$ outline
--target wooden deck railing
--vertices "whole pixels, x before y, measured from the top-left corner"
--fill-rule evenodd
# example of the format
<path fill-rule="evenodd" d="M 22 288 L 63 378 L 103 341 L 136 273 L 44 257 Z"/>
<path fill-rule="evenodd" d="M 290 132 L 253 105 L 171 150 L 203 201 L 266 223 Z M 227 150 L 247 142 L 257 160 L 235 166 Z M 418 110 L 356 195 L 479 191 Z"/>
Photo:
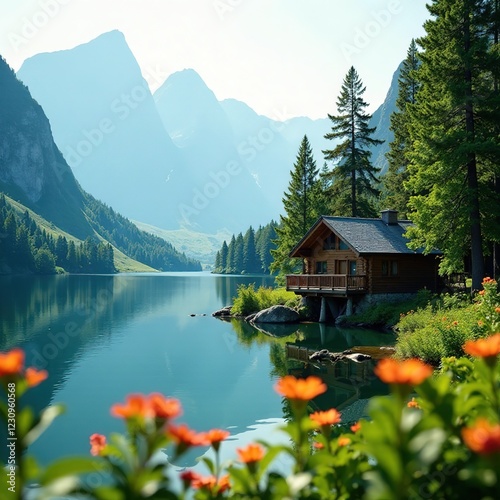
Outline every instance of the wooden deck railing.
<path fill-rule="evenodd" d="M 287 275 L 287 290 L 294 291 L 304 291 L 309 290 L 314 291 L 337 292 L 343 293 L 352 292 L 362 292 L 367 291 L 367 284 L 366 275 L 347 275 L 333 274 L 301 275 L 297 274 L 295 275 Z"/>

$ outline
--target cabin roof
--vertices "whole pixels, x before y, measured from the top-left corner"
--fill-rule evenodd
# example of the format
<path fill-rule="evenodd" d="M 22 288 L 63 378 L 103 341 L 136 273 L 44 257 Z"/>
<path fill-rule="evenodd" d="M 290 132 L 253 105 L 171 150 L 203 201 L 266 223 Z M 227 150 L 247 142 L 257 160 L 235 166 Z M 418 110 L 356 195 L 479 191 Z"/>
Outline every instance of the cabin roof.
<path fill-rule="evenodd" d="M 379 218 L 361 218 L 349 217 L 321 216 L 308 232 L 290 253 L 290 257 L 300 257 L 301 250 L 313 246 L 317 240 L 318 232 L 323 232 L 325 227 L 329 229 L 345 242 L 357 255 L 366 254 L 421 254 L 423 250 L 410 250 L 407 245 L 409 240 L 403 236 L 408 227 L 413 225 L 411 221 L 398 219 L 396 223 L 388 224 Z M 441 254 L 436 249 L 432 254 Z"/>

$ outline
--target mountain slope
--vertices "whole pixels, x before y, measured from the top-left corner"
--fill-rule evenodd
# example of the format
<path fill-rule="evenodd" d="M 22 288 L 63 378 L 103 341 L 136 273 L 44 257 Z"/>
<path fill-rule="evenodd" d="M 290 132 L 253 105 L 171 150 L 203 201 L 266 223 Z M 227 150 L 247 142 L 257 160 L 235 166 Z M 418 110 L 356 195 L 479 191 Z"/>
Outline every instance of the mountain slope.
<path fill-rule="evenodd" d="M 249 224 L 255 224 L 268 219 L 270 214 L 275 208 L 241 159 L 235 144 L 234 131 L 221 105 L 213 93 L 194 70 L 189 69 L 172 74 L 154 94 L 156 105 L 166 130 L 175 142 L 181 149 L 186 168 L 181 179 L 172 178 L 170 182 L 175 185 L 176 199 L 182 226 L 188 228 L 212 233 L 225 228 L 235 230 Z"/>
<path fill-rule="evenodd" d="M 199 264 L 181 254 L 163 240 L 152 235 L 139 231 L 135 225 L 81 189 L 72 172 L 60 153 L 53 140 L 49 123 L 41 107 L 32 98 L 28 90 L 16 77 L 14 73 L 4 60 L 0 59 L 0 150 L 0 191 L 17 200 L 62 230 L 80 240 L 87 239 L 110 241 L 116 248 L 157 269 L 172 270 L 199 270 Z"/>
<path fill-rule="evenodd" d="M 73 49 L 37 55 L 26 60 L 18 72 L 18 77 L 28 85 L 33 96 L 43 107 L 51 122 L 55 141 L 83 188 L 127 216 L 166 227 L 177 225 L 174 189 L 167 181 L 172 170 L 183 171 L 181 156 L 163 127 L 147 84 L 143 78 L 139 67 L 122 34 L 117 31 L 112 31 Z"/>
<path fill-rule="evenodd" d="M 369 124 L 370 127 L 376 127 L 376 131 L 373 135 L 373 139 L 379 139 L 385 142 L 380 145 L 374 146 L 370 149 L 372 153 L 372 164 L 381 169 L 379 176 L 385 175 L 388 167 L 388 163 L 385 155 L 390 150 L 390 143 L 394 140 L 394 135 L 390 128 L 390 118 L 392 114 L 396 109 L 396 103 L 398 92 L 398 84 L 402 63 L 401 63 L 393 75 L 390 87 L 383 103 L 373 114 Z"/>

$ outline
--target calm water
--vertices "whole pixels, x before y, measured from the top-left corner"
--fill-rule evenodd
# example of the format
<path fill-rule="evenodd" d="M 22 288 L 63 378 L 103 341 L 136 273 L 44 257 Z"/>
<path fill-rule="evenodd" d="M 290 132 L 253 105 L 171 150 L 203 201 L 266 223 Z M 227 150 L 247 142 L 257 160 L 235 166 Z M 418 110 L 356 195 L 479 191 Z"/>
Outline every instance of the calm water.
<path fill-rule="evenodd" d="M 390 335 L 364 330 L 345 330 L 313 324 L 290 327 L 289 336 L 274 338 L 239 322 L 225 322 L 212 317 L 211 312 L 230 303 L 239 284 L 272 285 L 272 279 L 265 277 L 214 276 L 207 273 L 167 273 L 147 275 L 22 277 L 0 277 L 0 350 L 5 351 L 19 345 L 26 350 L 27 364 L 49 370 L 49 379 L 30 392 L 29 402 L 39 409 L 55 402 L 64 402 L 67 410 L 32 447 L 31 452 L 43 463 L 66 455 L 89 454 L 88 437 L 95 432 L 106 434 L 123 430 L 123 423 L 109 414 L 111 404 L 124 401 L 126 395 L 132 392 L 149 393 L 155 391 L 180 399 L 185 409 L 181 421 L 200 431 L 214 427 L 230 429 L 232 436 L 225 453 L 232 454 L 234 448 L 254 439 L 263 438 L 271 441 L 277 439 L 276 427 L 284 418 L 283 402 L 273 389 L 277 377 L 289 373 L 303 374 L 304 365 L 286 358 L 285 343 L 339 351 L 355 345 L 389 345 L 394 341 Z M 322 374 L 330 390 L 315 403 L 321 407 L 341 406 L 346 415 L 371 395 L 385 392 L 385 387 L 357 367 L 339 370 L 331 367 Z M 181 466 L 193 465 L 201 451 L 197 450 L 185 457 Z"/>

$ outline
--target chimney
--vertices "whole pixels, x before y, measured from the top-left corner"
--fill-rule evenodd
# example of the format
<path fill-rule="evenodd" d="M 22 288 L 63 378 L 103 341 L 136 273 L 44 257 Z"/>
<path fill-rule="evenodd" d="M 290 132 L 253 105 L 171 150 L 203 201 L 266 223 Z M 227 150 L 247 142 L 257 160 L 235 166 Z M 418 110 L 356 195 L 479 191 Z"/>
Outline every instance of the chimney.
<path fill-rule="evenodd" d="M 383 222 L 387 225 L 394 225 L 398 224 L 398 211 L 396 210 L 387 209 L 382 211 L 381 212 L 381 217 Z"/>

